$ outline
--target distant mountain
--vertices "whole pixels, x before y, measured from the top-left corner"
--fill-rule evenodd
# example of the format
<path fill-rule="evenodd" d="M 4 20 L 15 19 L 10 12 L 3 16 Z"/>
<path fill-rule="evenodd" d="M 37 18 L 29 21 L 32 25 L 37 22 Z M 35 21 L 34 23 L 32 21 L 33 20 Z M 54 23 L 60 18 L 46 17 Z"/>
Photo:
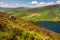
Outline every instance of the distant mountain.
<path fill-rule="evenodd" d="M 28 9 L 28 8 L 21 7 L 15 8 L 6 8 L 0 7 L 0 11 L 10 13 L 14 13 L 24 11 Z"/>
<path fill-rule="evenodd" d="M 16 18 L 12 16 L 10 17 L 11 16 L 5 13 L 1 12 L 0 13 L 0 40 L 60 40 L 60 34 L 54 32 L 49 30 L 47 30 L 44 28 L 36 26 L 26 21 L 19 18 Z"/>
<path fill-rule="evenodd" d="M 31 8 L 31 9 L 27 11 L 34 13 L 32 12 L 38 12 L 48 10 L 48 9 L 52 11 L 52 9 L 53 11 L 55 7 L 55 10 L 59 8 L 60 8 L 60 4 L 56 4 L 58 5 L 52 5 L 40 7 L 35 8 Z"/>

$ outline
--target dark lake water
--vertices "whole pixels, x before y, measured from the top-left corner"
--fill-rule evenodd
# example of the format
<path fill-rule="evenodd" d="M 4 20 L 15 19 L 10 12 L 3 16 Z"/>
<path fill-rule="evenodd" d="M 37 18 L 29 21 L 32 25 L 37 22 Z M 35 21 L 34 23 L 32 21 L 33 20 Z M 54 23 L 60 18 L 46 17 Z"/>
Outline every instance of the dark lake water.
<path fill-rule="evenodd" d="M 55 32 L 60 33 L 60 20 L 59 22 L 55 22 L 47 21 L 41 21 L 40 23 L 40 21 L 36 23 L 39 25 L 40 25 L 45 28 L 51 30 Z"/>

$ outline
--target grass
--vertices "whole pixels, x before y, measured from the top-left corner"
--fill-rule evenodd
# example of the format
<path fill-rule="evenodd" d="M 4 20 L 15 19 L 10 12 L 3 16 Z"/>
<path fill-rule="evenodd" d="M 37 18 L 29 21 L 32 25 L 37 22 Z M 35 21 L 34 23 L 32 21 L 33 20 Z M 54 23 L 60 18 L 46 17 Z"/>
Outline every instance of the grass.
<path fill-rule="evenodd" d="M 9 15 L 5 14 L 5 13 L 0 13 L 1 15 L 0 15 L 0 40 L 51 40 L 56 38 L 52 38 L 53 37 L 53 34 L 55 37 L 58 37 L 58 34 L 54 33 L 54 32 L 51 32 L 52 33 L 52 35 L 51 35 L 52 37 L 50 37 L 47 33 L 49 33 L 50 31 L 47 31 L 46 29 L 41 28 L 29 23 L 29 22 L 27 22 L 21 19 L 17 18 L 14 20 L 13 19 L 9 19 Z M 58 40 L 59 38 L 57 39 Z M 54 34 L 55 34 L 55 35 Z M 55 35 L 56 35 L 56 36 Z"/>
<path fill-rule="evenodd" d="M 48 8 L 50 7 L 45 7 L 32 9 L 27 10 L 27 12 L 20 12 L 13 15 L 16 16 L 28 21 L 34 21 L 32 22 L 41 21 L 56 21 L 55 18 L 58 17 L 58 21 L 57 19 L 58 22 L 60 19 L 60 10 L 59 6 L 55 6 L 55 8 L 53 5 L 52 7 Z M 36 15 L 33 14 L 38 14 L 40 15 Z M 33 15 L 35 15 L 34 16 L 33 16 L 30 15 Z M 30 16 L 32 16 L 30 18 L 29 16 Z"/>
<path fill-rule="evenodd" d="M 29 15 L 24 12 L 17 12 L 19 13 L 15 13 L 14 16 L 22 18 L 21 17 L 27 16 Z"/>

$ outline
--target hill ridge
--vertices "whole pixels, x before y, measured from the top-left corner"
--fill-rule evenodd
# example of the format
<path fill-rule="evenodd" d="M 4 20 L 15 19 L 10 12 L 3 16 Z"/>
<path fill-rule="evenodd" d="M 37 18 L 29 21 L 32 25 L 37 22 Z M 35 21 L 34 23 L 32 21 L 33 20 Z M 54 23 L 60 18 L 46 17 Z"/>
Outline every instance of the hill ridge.
<path fill-rule="evenodd" d="M 38 39 L 38 37 L 43 39 L 43 40 L 45 40 L 45 39 L 50 39 L 50 40 L 60 40 L 59 36 L 60 37 L 60 34 L 53 32 L 49 30 L 47 30 L 43 28 L 40 28 L 40 27 L 35 26 L 35 25 L 31 24 L 32 23 L 26 22 L 25 20 L 17 18 L 14 20 L 14 18 L 12 19 L 9 18 L 10 15 L 6 14 L 6 13 L 0 12 L 1 15 L 0 15 L 0 25 L 1 26 L 0 29 L 4 30 L 5 31 L 7 30 L 8 33 L 8 29 L 10 32 L 9 33 L 12 32 L 13 35 L 13 33 L 12 30 L 15 30 L 19 32 L 21 31 L 23 31 L 28 33 L 32 33 L 34 36 L 36 40 Z M 37 38 L 35 37 L 36 34 Z M 12 27 L 10 28 L 10 27 Z M 11 29 L 12 28 L 12 30 Z M 39 35 L 41 35 L 39 36 Z M 19 37 L 21 37 L 19 36 Z M 29 34 L 30 35 L 30 34 Z M 35 35 L 34 34 L 35 34 Z M 44 38 L 43 38 L 44 37 Z M 18 39 L 18 38 L 17 38 Z M 40 40 L 40 39 L 39 40 Z"/>

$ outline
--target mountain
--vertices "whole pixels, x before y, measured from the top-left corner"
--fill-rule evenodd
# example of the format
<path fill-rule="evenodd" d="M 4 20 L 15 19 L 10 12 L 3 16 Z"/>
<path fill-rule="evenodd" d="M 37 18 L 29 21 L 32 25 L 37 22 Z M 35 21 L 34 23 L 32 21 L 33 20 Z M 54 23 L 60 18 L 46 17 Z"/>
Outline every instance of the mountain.
<path fill-rule="evenodd" d="M 18 7 L 20 8 L 3 8 L 3 12 L 4 11 L 15 16 L 18 17 L 19 17 L 26 20 L 31 21 L 35 21 L 33 22 L 40 21 L 60 21 L 60 4 L 56 4 L 58 5 L 51 5 L 42 7 L 32 8 Z M 1 8 L 0 10 L 2 10 Z M 6 11 L 6 10 L 7 10 L 8 11 Z"/>
<path fill-rule="evenodd" d="M 0 40 L 60 40 L 60 34 L 54 32 L 41 27 L 39 27 L 28 22 L 22 19 L 18 18 L 12 16 L 10 17 L 11 16 L 3 12 L 0 12 Z"/>
<path fill-rule="evenodd" d="M 40 21 L 60 21 L 60 4 L 56 4 L 58 5 L 51 5 L 42 7 L 32 8 L 19 7 L 17 8 L 4 8 L 0 7 L 0 11 L 5 12 L 9 14 L 11 14 L 17 17 L 19 17 L 26 20 L 31 21 L 35 21 L 33 22 Z"/>
<path fill-rule="evenodd" d="M 17 8 L 6 8 L 0 7 L 0 11 L 8 13 L 15 13 L 24 11 L 30 8 L 19 7 Z"/>
<path fill-rule="evenodd" d="M 60 5 L 49 5 L 51 6 L 40 7 L 27 10 L 26 12 L 30 14 L 29 16 L 28 16 L 24 18 L 30 21 L 60 21 Z"/>

